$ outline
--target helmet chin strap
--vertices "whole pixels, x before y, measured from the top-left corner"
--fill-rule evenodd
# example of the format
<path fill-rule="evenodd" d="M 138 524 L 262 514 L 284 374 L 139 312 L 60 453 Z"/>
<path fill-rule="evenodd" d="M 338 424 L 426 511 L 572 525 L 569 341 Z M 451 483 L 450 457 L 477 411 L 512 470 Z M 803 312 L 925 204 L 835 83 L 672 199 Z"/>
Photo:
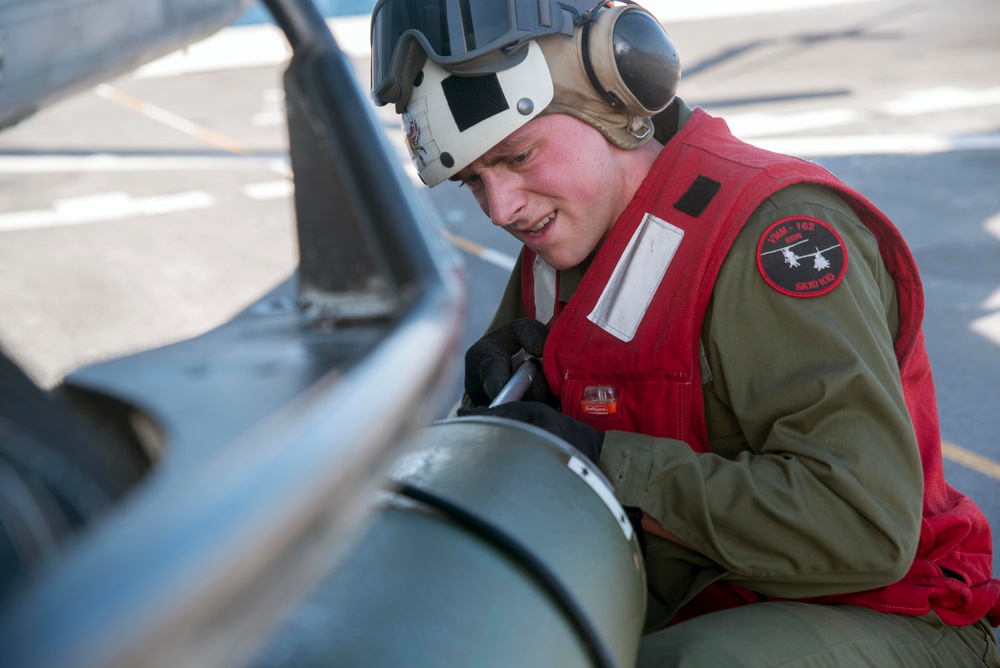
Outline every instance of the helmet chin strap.
<path fill-rule="evenodd" d="M 629 120 L 628 132 L 638 139 L 645 139 L 653 129 L 652 123 L 646 117 L 631 116 Z"/>

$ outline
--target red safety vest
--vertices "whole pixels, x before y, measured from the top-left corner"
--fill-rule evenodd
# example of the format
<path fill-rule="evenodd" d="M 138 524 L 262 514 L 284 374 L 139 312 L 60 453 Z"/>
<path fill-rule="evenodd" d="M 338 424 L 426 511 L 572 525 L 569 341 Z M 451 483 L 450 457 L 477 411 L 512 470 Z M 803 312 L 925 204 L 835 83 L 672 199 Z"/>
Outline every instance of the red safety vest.
<path fill-rule="evenodd" d="M 876 237 L 885 265 L 896 285 L 900 319 L 895 349 L 906 402 L 919 444 L 924 476 L 923 518 L 917 554 L 907 575 L 895 584 L 869 591 L 811 599 L 815 602 L 858 605 L 889 613 L 923 615 L 933 609 L 947 625 L 967 625 L 989 614 L 992 625 L 1000 625 L 1000 580 L 993 579 L 991 530 L 980 509 L 944 481 L 935 394 L 921 327 L 924 306 L 922 288 L 914 260 L 897 229 L 872 203 L 817 165 L 755 148 L 734 138 L 724 122 L 698 109 L 663 150 L 634 198 L 618 220 L 569 304 L 559 305 L 555 273 L 525 247 L 522 258 L 523 297 L 527 314 L 551 323 L 544 358 L 545 374 L 565 413 L 602 430 L 620 430 L 682 440 L 697 452 L 709 452 L 703 398 L 699 348 L 701 327 L 720 266 L 745 221 L 768 195 L 797 183 L 821 184 L 839 193 Z M 723 582 L 711 586 L 680 611 L 678 619 L 763 600 L 754 592 Z M 614 386 L 618 402 L 610 415 L 583 403 L 585 387 Z M 673 253 L 670 262 L 649 259 Z"/>

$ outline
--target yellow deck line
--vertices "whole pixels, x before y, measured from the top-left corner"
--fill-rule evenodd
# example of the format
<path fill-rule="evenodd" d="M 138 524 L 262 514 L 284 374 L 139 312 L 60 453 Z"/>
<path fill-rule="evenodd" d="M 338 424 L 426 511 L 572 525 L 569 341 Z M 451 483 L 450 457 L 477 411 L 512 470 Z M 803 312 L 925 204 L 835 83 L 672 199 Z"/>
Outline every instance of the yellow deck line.
<path fill-rule="evenodd" d="M 1000 464 L 990 459 L 967 450 L 947 441 L 942 441 L 942 453 L 943 457 L 967 467 L 992 478 L 1000 481 Z"/>
<path fill-rule="evenodd" d="M 132 96 L 107 84 L 101 84 L 95 88 L 95 92 L 100 96 L 122 106 L 184 133 L 202 140 L 217 147 L 232 153 L 244 155 L 251 152 L 235 141 L 166 110 Z"/>
<path fill-rule="evenodd" d="M 477 243 L 463 237 L 456 235 L 445 229 L 441 228 L 439 229 L 445 237 L 455 246 L 473 255 L 478 256 L 486 250 L 486 248 Z"/>

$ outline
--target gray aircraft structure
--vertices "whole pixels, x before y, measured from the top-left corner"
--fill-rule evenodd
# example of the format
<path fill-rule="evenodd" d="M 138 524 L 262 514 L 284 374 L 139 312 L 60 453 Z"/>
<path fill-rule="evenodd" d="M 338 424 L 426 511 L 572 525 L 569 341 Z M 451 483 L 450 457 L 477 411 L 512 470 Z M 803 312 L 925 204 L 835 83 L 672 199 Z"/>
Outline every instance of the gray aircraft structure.
<path fill-rule="evenodd" d="M 457 388 L 457 349 L 465 303 L 457 256 L 432 229 L 428 212 L 403 173 L 326 24 L 310 0 L 265 0 L 294 53 L 284 77 L 300 263 L 296 274 L 228 323 L 194 339 L 82 368 L 46 394 L 4 356 L 0 370 L 0 642 L 4 666 L 435 665 L 629 665 L 636 655 L 646 595 L 639 543 L 605 479 L 568 445 L 543 432 L 505 420 L 440 420 Z M 0 3 L 0 126 L 9 126 L 67 95 L 136 67 L 224 27 L 248 7 L 248 0 L 10 0 Z M 307 633 L 293 606 L 311 591 L 321 596 Z"/>

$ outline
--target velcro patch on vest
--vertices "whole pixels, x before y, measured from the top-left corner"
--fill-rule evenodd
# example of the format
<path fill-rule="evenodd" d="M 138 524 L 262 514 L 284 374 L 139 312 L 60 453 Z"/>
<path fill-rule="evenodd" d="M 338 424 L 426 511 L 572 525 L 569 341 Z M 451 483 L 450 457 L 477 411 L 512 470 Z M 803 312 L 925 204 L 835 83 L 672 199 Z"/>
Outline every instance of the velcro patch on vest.
<path fill-rule="evenodd" d="M 766 282 L 777 291 L 795 297 L 816 297 L 830 292 L 840 284 L 846 273 L 848 262 L 846 249 L 840 236 L 829 223 L 810 217 L 790 217 L 778 221 L 769 226 L 759 241 L 757 259 L 759 269 Z"/>
<path fill-rule="evenodd" d="M 700 174 L 689 188 L 673 206 L 677 210 L 694 218 L 699 217 L 705 210 L 717 194 L 721 187 L 720 182 Z"/>

